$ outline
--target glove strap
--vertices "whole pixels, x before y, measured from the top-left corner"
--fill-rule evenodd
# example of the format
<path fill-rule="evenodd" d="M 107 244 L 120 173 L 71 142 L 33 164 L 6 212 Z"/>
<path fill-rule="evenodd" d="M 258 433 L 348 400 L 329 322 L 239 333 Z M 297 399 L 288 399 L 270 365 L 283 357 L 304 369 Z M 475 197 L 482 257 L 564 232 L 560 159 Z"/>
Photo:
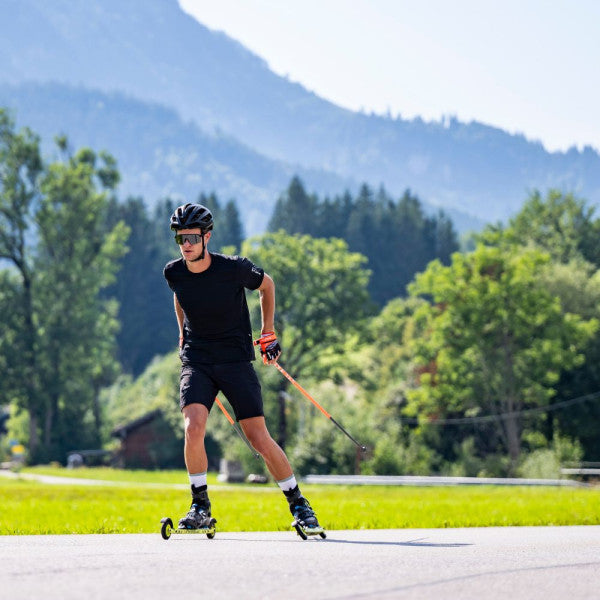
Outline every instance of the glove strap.
<path fill-rule="evenodd" d="M 254 346 L 259 345 L 263 348 L 269 343 L 278 340 L 274 331 L 267 332 L 261 333 L 261 337 L 253 342 Z"/>

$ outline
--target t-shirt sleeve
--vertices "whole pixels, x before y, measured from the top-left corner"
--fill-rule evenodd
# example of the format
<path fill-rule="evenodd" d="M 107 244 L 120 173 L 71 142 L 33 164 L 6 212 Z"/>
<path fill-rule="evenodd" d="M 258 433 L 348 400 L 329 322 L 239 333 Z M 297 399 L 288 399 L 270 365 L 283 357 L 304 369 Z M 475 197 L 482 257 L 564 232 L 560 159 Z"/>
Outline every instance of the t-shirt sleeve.
<path fill-rule="evenodd" d="M 174 291 L 174 287 L 172 282 L 170 278 L 170 274 L 169 265 L 167 265 L 163 270 L 163 274 L 170 288 Z"/>
<path fill-rule="evenodd" d="M 238 273 L 243 286 L 251 290 L 257 289 L 262 283 L 264 276 L 264 271 L 262 268 L 258 267 L 246 258 L 239 257 L 238 260 Z"/>

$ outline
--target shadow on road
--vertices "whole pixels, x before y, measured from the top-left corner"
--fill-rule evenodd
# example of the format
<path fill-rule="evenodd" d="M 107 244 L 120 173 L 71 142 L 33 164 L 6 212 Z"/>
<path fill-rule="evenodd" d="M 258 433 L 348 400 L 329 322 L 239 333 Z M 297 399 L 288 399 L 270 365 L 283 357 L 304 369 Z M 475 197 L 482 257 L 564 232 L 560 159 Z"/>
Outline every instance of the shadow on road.
<path fill-rule="evenodd" d="M 369 541 L 347 540 L 339 538 L 333 538 L 328 535 L 326 540 L 319 539 L 309 540 L 305 543 L 334 544 L 350 544 L 370 546 L 392 546 L 442 548 L 453 548 L 471 546 L 474 544 L 468 543 L 437 543 L 425 541 L 428 538 L 419 538 L 412 540 L 392 542 L 393 541 Z M 298 543 L 302 540 L 290 537 L 290 539 L 283 540 L 279 539 L 267 539 L 263 538 L 249 539 L 243 539 L 235 538 L 235 541 L 250 543 L 260 543 L 271 542 L 279 544 L 284 543 Z M 227 540 L 232 542 L 233 538 L 227 538 L 225 533 L 216 539 L 214 543 L 219 539 L 223 541 Z M 189 539 L 196 536 L 179 536 L 181 539 L 185 538 Z"/>
<path fill-rule="evenodd" d="M 419 538 L 414 540 L 393 542 L 385 541 L 361 541 L 336 539 L 328 537 L 324 542 L 327 543 L 331 543 L 354 544 L 375 546 L 373 545 L 396 546 L 427 547 L 450 548 L 469 546 L 473 544 L 467 543 L 436 543 L 424 541 L 427 538 Z"/>

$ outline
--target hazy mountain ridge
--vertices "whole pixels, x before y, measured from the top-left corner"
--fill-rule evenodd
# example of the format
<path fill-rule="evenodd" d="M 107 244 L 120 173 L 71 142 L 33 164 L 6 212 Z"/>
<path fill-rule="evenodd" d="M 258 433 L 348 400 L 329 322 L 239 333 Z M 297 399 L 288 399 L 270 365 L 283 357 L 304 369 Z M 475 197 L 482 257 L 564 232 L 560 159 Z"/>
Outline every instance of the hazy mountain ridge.
<path fill-rule="evenodd" d="M 19 127 L 28 126 L 41 136 L 45 156 L 51 159 L 57 155 L 52 141 L 59 134 L 67 134 L 71 148 L 89 146 L 96 150 L 107 150 L 117 158 L 122 178 L 119 188 L 120 196 L 143 196 L 150 206 L 161 198 L 169 196 L 176 199 L 193 200 L 202 192 L 216 191 L 221 200 L 236 199 L 246 220 L 246 232 L 251 234 L 263 231 L 277 197 L 286 187 L 294 174 L 299 174 L 309 189 L 316 188 L 335 194 L 349 187 L 354 189 L 358 184 L 332 174 L 290 165 L 267 158 L 225 134 L 205 132 L 192 122 L 185 123 L 174 110 L 157 104 L 143 102 L 119 93 L 105 93 L 53 83 L 31 83 L 18 86 L 0 84 L 0 106 L 9 107 Z"/>
<path fill-rule="evenodd" d="M 134 97 L 174 108 L 185 120 L 193 120 L 204 132 L 219 128 L 260 153 L 282 162 L 335 173 L 345 181 L 367 181 L 375 187 L 382 183 L 396 197 L 408 186 L 424 200 L 447 209 L 453 207 L 486 220 L 504 218 L 517 210 L 531 188 L 558 187 L 575 192 L 595 203 L 600 202 L 600 156 L 592 149 L 548 154 L 541 144 L 479 123 L 461 123 L 455 119 L 426 123 L 419 119 L 407 120 L 357 113 L 342 109 L 270 71 L 266 62 L 223 34 L 209 30 L 184 13 L 175 0 L 155 0 L 143 3 L 132 0 L 52 0 L 4 0 L 0 28 L 0 81 L 20 83 L 26 80 L 59 81 L 105 91 L 119 90 Z"/>

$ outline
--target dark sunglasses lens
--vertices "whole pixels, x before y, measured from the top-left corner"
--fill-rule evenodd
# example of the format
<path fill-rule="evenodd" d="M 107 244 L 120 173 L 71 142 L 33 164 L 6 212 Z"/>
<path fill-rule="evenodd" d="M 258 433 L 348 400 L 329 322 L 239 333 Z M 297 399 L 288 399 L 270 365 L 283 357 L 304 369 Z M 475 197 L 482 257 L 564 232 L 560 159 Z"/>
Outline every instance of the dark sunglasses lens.
<path fill-rule="evenodd" d="M 200 242 L 202 238 L 202 236 L 198 234 L 176 234 L 175 237 L 176 244 L 183 245 L 186 241 L 193 245 L 194 245 Z"/>

